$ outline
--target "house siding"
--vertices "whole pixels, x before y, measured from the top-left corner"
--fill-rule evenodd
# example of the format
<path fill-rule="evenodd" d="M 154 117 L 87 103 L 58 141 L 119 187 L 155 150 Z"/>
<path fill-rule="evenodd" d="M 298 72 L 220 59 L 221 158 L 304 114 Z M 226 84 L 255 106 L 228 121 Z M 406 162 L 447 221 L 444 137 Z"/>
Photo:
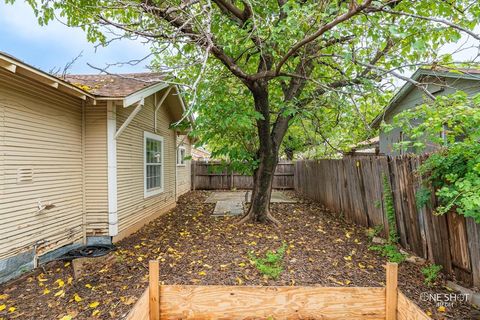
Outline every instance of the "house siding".
<path fill-rule="evenodd" d="M 82 104 L 80 100 L 71 97 L 45 85 L 40 84 L 18 75 L 0 70 L 0 170 L 2 174 L 0 184 L 0 218 L 1 222 L 0 239 L 0 260 L 32 250 L 36 242 L 39 244 L 37 252 L 40 255 L 65 245 L 82 239 L 83 200 L 82 191 L 83 182 L 82 167 Z M 38 212 L 38 201 L 44 204 L 50 204 L 55 207 Z"/>
<path fill-rule="evenodd" d="M 385 115 L 384 121 L 387 123 L 392 123 L 394 116 L 401 112 L 426 102 L 429 100 L 420 89 L 414 88 L 402 99 L 398 101 L 392 110 Z M 463 91 L 469 95 L 473 95 L 480 92 L 480 82 L 478 81 L 461 79 L 447 78 L 445 80 L 445 86 L 444 90 L 437 93 L 434 95 L 446 95 L 451 94 L 458 90 Z M 381 131 L 379 137 L 379 149 L 381 153 L 394 156 L 400 154 L 400 152 L 394 148 L 395 143 L 401 142 L 401 129 L 396 128 L 387 133 Z M 426 152 L 430 152 L 436 149 L 436 146 L 427 144 Z"/>
<path fill-rule="evenodd" d="M 185 160 L 185 165 L 177 165 L 177 197 L 182 195 L 191 190 L 191 160 Z M 191 156 L 191 150 L 192 148 L 190 140 L 187 135 L 182 135 L 177 137 L 177 147 L 184 146 L 186 151 L 186 156 Z"/>
<path fill-rule="evenodd" d="M 100 236 L 108 235 L 108 190 L 107 167 L 107 111 L 106 102 L 100 102 L 95 105 L 88 105 L 86 108 L 86 135 L 85 139 L 86 143 L 85 149 L 86 157 L 85 163 L 86 195 L 86 228 L 87 236 Z"/>
<path fill-rule="evenodd" d="M 154 97 L 150 96 L 146 99 L 143 107 L 117 140 L 117 196 L 119 232 L 121 234 L 141 223 L 153 215 L 163 212 L 175 205 L 175 170 L 176 166 L 175 143 L 175 135 L 173 130 L 169 129 L 171 118 L 167 106 L 168 101 L 161 106 L 157 115 L 157 132 L 154 128 Z M 144 132 L 150 132 L 163 137 L 164 141 L 164 178 L 163 193 L 149 197 L 144 198 Z M 116 106 L 117 131 L 133 110 L 133 107 L 127 108 Z"/>

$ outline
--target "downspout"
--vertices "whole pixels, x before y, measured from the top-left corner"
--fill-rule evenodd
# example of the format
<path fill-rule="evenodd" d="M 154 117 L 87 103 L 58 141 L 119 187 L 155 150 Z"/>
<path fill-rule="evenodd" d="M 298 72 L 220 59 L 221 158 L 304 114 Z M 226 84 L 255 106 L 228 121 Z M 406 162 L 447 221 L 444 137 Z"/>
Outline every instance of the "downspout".
<path fill-rule="evenodd" d="M 87 228 L 86 223 L 87 223 L 86 210 L 86 172 L 85 174 L 86 166 L 86 110 L 86 106 L 85 101 L 82 100 L 82 158 L 82 226 L 83 244 L 86 245 L 87 243 L 86 232 Z"/>
<path fill-rule="evenodd" d="M 178 130 L 174 129 L 174 136 L 175 154 L 175 179 L 174 190 L 175 202 L 177 202 L 177 192 L 178 174 L 178 166 L 177 168 L 178 160 L 178 148 L 179 146 L 177 144 L 177 131 Z"/>
<path fill-rule="evenodd" d="M 118 234 L 118 225 L 117 202 L 117 172 L 116 139 L 116 106 L 114 101 L 107 101 L 107 165 L 108 195 L 108 233 L 112 238 Z"/>

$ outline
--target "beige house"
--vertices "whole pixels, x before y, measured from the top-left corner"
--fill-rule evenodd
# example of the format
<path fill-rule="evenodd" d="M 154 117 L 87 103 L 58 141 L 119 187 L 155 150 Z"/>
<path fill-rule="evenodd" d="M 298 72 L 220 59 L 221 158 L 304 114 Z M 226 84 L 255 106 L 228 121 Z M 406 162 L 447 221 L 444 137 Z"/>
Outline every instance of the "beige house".
<path fill-rule="evenodd" d="M 88 243 L 107 243 L 118 241 L 173 207 L 180 195 L 190 190 L 190 165 L 187 159 L 191 151 L 190 139 L 184 133 L 171 129 L 171 124 L 183 119 L 185 107 L 177 87 L 164 82 L 161 75 L 153 73 L 120 75 L 72 75 L 59 79 L 32 67 L 10 56 L 0 53 L 0 280 L 1 282 L 56 256 L 75 246 Z"/>

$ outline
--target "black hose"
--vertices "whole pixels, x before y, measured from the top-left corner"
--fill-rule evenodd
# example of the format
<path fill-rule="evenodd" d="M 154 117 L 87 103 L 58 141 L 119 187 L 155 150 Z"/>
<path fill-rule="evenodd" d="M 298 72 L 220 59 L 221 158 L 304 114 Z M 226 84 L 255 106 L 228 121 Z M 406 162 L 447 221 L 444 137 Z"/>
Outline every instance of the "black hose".
<path fill-rule="evenodd" d="M 70 261 L 77 258 L 90 257 L 98 257 L 106 255 L 110 252 L 116 250 L 116 247 L 113 245 L 89 245 L 76 248 L 71 250 L 66 253 L 55 260 Z"/>

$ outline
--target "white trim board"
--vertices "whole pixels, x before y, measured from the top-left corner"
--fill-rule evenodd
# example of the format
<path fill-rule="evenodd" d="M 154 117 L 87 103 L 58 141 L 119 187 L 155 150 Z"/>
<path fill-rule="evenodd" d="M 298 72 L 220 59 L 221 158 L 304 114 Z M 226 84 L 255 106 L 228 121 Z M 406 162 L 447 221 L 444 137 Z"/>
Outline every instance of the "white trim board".
<path fill-rule="evenodd" d="M 117 201 L 117 170 L 116 137 L 116 105 L 114 101 L 107 101 L 107 158 L 108 170 L 107 174 L 108 186 L 108 214 L 109 236 L 116 236 L 118 233 L 118 224 Z"/>

